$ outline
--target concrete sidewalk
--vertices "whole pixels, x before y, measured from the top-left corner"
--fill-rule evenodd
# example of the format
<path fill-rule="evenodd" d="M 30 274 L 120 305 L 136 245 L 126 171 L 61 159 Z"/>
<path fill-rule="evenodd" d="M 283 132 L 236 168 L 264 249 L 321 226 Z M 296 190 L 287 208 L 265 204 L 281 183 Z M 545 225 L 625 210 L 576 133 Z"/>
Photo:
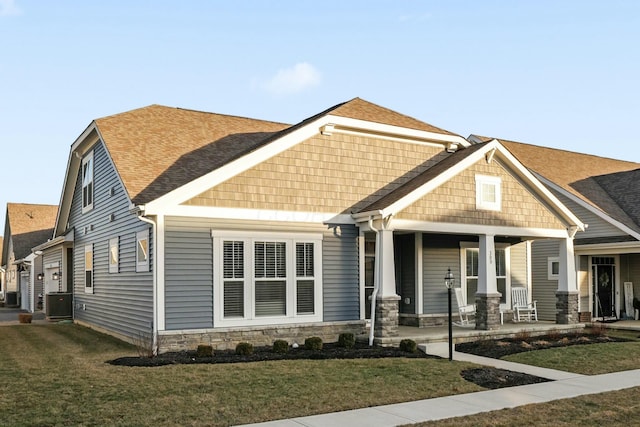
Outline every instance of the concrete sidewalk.
<path fill-rule="evenodd" d="M 461 353 L 454 352 L 454 360 L 467 361 L 483 365 L 544 377 L 556 381 L 444 397 L 354 410 L 252 424 L 246 426 L 277 427 L 330 427 L 339 426 L 362 427 L 388 427 L 463 416 L 532 404 L 540 403 L 640 386 L 640 370 L 626 371 L 600 375 L 588 376 L 509 362 Z M 428 354 L 448 357 L 448 343 L 430 343 L 427 349 Z"/>

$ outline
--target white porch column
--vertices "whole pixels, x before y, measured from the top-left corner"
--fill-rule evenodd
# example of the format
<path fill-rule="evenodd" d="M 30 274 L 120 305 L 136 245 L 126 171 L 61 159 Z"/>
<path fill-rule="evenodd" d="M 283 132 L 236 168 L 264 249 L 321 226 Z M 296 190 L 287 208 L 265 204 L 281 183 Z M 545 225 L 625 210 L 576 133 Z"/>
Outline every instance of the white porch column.
<path fill-rule="evenodd" d="M 573 324 L 578 323 L 579 318 L 578 307 L 579 294 L 577 284 L 576 264 L 572 237 L 566 237 L 560 241 L 559 260 L 558 288 L 556 292 L 556 323 L 561 324 Z"/>
<path fill-rule="evenodd" d="M 559 260 L 559 264 L 558 291 L 565 292 L 578 292 L 577 283 L 575 257 L 573 243 L 573 238 L 568 237 L 560 241 Z"/>
<path fill-rule="evenodd" d="M 380 239 L 379 250 L 377 265 L 379 269 L 379 273 L 378 277 L 380 281 L 379 286 L 378 298 L 397 297 L 399 298 L 396 292 L 395 271 L 394 256 L 394 249 L 393 230 L 387 229 L 381 229 L 378 234 L 378 238 Z"/>
<path fill-rule="evenodd" d="M 478 278 L 477 293 L 482 295 L 497 294 L 496 266 L 495 261 L 495 250 L 494 235 L 480 235 L 479 240 Z"/>
<path fill-rule="evenodd" d="M 500 322 L 500 299 L 501 295 L 497 289 L 495 249 L 494 235 L 479 235 L 479 242 L 478 273 L 478 282 L 476 296 L 476 329 L 481 330 L 489 330 L 499 328 Z"/>
<path fill-rule="evenodd" d="M 376 259 L 378 286 L 378 293 L 375 302 L 375 311 L 374 334 L 379 343 L 385 343 L 386 339 L 398 336 L 399 316 L 399 303 L 400 297 L 396 293 L 393 230 L 388 228 L 388 222 L 383 221 L 383 225 L 377 234 L 378 243 L 377 250 Z"/>

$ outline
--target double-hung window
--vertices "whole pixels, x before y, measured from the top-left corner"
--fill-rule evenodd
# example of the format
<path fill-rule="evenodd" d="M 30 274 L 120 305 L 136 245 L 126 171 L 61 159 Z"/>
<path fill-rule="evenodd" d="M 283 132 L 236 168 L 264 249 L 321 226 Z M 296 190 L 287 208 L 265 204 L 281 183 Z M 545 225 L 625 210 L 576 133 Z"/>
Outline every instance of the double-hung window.
<path fill-rule="evenodd" d="M 93 150 L 83 158 L 81 170 L 82 176 L 82 211 L 83 213 L 93 209 L 94 183 L 94 161 Z"/>
<path fill-rule="evenodd" d="M 322 236 L 318 234 L 254 233 L 249 236 L 239 232 L 219 231 L 212 231 L 214 243 L 214 266 L 215 322 L 219 325 L 253 325 L 322 320 L 321 305 L 322 296 L 321 265 L 321 248 Z"/>
<path fill-rule="evenodd" d="M 475 247 L 463 247 L 462 261 L 464 277 L 461 286 L 465 288 L 466 302 L 468 304 L 474 303 L 478 285 L 479 259 L 479 249 Z M 496 247 L 494 257 L 495 262 L 497 291 L 501 293 L 500 303 L 506 305 L 511 301 L 509 295 L 510 289 L 509 269 L 507 267 L 508 255 L 508 247 Z"/>

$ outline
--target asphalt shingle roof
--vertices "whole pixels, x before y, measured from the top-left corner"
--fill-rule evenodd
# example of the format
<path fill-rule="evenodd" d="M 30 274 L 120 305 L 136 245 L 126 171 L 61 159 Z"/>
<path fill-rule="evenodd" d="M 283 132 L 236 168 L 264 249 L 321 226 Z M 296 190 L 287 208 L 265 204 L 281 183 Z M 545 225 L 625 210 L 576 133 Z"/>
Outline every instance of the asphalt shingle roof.
<path fill-rule="evenodd" d="M 184 185 L 324 115 L 329 114 L 448 135 L 457 135 L 447 131 L 361 99 L 356 98 L 330 108 L 293 126 L 267 121 L 154 105 L 99 119 L 95 123 L 131 199 L 134 204 L 144 204 Z"/>
<path fill-rule="evenodd" d="M 22 204 L 14 203 L 8 203 L 6 219 L 8 226 L 5 230 L 10 232 L 10 236 L 5 234 L 6 239 L 12 238 L 14 253 L 16 259 L 22 259 L 30 254 L 32 248 L 52 238 L 58 207 L 57 205 Z M 5 262 L 4 256 L 8 256 L 3 248 L 3 260 Z"/>

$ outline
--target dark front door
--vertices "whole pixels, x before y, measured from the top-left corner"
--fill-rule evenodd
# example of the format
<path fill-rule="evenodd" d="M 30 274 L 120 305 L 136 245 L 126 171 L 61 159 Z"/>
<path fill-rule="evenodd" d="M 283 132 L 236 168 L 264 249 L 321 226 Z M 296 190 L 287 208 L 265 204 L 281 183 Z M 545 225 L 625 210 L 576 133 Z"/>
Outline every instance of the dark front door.
<path fill-rule="evenodd" d="M 593 311 L 594 317 L 599 318 L 615 317 L 615 280 L 615 263 L 613 257 L 592 257 L 592 264 L 593 300 Z"/>

